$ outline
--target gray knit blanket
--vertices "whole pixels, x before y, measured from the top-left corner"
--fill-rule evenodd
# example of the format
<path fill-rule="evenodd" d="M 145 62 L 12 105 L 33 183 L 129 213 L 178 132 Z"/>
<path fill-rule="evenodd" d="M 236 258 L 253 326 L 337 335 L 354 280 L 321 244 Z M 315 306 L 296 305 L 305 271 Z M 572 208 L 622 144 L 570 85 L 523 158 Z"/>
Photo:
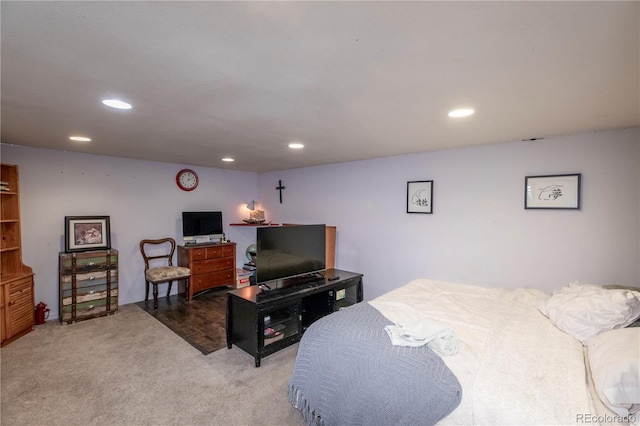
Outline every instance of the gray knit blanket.
<path fill-rule="evenodd" d="M 293 406 L 300 411 L 308 425 L 433 425 L 453 411 L 460 403 L 462 390 L 458 381 L 439 356 L 426 346 L 416 347 L 393 346 L 385 330 L 385 326 L 392 323 L 365 301 L 336 312 L 313 323 L 306 331 L 301 340 L 293 373 L 289 384 L 288 397 Z"/>

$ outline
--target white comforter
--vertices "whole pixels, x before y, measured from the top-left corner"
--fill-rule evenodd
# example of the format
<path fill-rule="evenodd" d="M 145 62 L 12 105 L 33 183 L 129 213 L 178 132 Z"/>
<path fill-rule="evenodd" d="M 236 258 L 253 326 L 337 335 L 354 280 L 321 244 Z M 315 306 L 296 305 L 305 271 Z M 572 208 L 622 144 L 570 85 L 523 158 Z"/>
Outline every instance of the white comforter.
<path fill-rule="evenodd" d="M 548 296 L 537 290 L 529 289 L 507 290 L 419 279 L 369 302 L 391 321 L 397 322 L 404 316 L 400 306 L 406 304 L 421 311 L 425 319 L 449 325 L 458 337 L 459 354 L 442 358 L 460 382 L 463 390 L 461 405 L 438 424 L 461 425 L 465 424 L 512 425 L 555 425 L 584 424 L 584 415 L 597 415 L 587 387 L 582 345 L 576 340 L 558 329 L 532 305 L 535 301 Z"/>

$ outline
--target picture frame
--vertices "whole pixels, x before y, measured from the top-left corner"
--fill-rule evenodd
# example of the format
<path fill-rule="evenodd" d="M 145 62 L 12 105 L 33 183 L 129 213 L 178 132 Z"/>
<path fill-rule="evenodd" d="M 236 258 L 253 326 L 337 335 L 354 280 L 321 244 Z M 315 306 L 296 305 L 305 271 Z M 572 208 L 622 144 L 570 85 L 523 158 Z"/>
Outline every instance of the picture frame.
<path fill-rule="evenodd" d="M 65 252 L 76 252 L 94 250 L 107 249 L 111 249 L 110 232 L 110 216 L 65 216 Z"/>
<path fill-rule="evenodd" d="M 424 181 L 407 181 L 407 213 L 433 214 L 433 186 L 434 188 L 433 180 L 428 180 Z"/>
<path fill-rule="evenodd" d="M 525 183 L 524 194 L 525 200 L 525 209 L 551 209 L 580 210 L 581 206 L 581 173 L 574 174 L 545 175 L 539 176 L 525 176 Z"/>

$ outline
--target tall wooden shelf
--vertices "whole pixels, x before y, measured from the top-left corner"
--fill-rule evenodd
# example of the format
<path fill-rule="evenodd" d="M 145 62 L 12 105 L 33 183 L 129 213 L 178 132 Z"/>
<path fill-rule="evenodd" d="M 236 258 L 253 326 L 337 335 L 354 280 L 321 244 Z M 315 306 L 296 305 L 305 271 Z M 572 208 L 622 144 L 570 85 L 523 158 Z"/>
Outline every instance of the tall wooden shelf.
<path fill-rule="evenodd" d="M 0 322 L 0 344 L 4 346 L 34 329 L 34 309 L 33 272 L 32 268 L 22 263 L 21 229 L 20 220 L 19 189 L 19 180 L 18 167 L 14 165 L 1 164 L 0 180 L 3 186 L 9 189 L 0 191 Z"/>

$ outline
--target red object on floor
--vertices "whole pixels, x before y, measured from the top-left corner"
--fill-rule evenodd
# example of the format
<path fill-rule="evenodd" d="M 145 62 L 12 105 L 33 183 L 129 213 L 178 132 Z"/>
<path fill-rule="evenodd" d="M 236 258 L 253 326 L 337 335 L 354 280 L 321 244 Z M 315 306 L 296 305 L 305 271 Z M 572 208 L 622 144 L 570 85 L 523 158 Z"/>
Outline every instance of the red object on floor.
<path fill-rule="evenodd" d="M 41 302 L 35 306 L 35 324 L 38 325 L 43 324 L 45 323 L 49 313 L 50 309 L 46 308 L 46 304 L 42 302 Z"/>

